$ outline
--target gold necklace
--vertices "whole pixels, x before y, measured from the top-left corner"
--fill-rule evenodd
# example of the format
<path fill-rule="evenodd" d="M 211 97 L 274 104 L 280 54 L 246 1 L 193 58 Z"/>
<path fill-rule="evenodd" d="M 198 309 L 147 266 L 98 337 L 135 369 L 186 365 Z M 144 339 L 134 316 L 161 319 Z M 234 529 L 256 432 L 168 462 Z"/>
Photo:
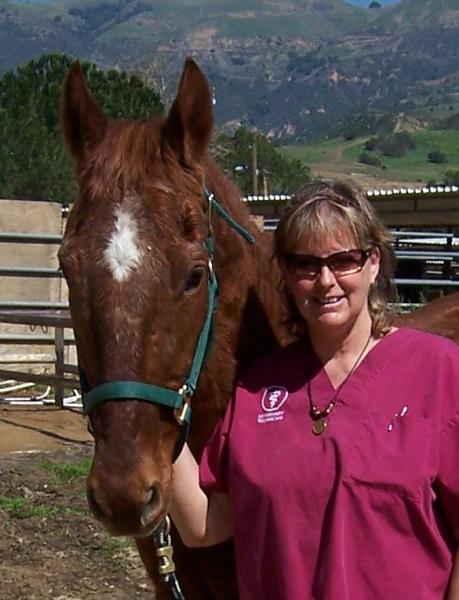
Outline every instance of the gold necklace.
<path fill-rule="evenodd" d="M 314 435 L 319 436 L 323 434 L 328 424 L 326 419 L 327 419 L 336 404 L 338 394 L 354 372 L 368 347 L 372 338 L 372 334 L 371 332 L 362 350 L 353 365 L 344 379 L 338 387 L 325 409 L 321 410 L 316 406 L 314 404 L 312 400 L 311 385 L 311 380 L 308 381 L 307 390 L 310 408 L 309 414 L 313 422 L 312 431 Z"/>

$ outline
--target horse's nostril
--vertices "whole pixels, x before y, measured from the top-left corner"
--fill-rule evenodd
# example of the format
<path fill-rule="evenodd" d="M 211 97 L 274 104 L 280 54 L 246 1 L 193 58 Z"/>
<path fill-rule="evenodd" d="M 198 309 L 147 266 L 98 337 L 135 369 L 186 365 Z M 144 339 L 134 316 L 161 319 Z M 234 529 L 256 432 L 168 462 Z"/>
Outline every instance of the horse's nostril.
<path fill-rule="evenodd" d="M 101 520 L 105 516 L 112 516 L 106 514 L 107 512 L 111 513 L 111 511 L 103 510 L 103 508 L 97 499 L 96 494 L 93 488 L 88 484 L 87 491 L 87 496 L 88 504 L 92 513 L 93 513 L 97 520 Z"/>
<path fill-rule="evenodd" d="M 158 487 L 155 485 L 153 485 L 148 492 L 147 499 L 143 509 L 142 514 L 140 520 L 143 527 L 149 524 L 156 518 L 160 501 L 160 495 Z"/>

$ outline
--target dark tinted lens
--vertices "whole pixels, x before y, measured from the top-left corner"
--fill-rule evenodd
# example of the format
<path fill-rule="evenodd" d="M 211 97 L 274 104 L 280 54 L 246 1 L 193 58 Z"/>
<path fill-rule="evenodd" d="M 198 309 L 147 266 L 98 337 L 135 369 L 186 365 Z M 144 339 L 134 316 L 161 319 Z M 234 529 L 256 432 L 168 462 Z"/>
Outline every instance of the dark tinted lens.
<path fill-rule="evenodd" d="M 361 250 L 351 250 L 348 251 L 337 253 L 329 257 L 327 261 L 330 268 L 333 272 L 339 275 L 350 274 L 360 270 L 365 262 L 367 256 L 365 252 Z"/>
<path fill-rule="evenodd" d="M 320 258 L 310 255 L 293 254 L 285 256 L 285 261 L 288 271 L 297 276 L 314 277 L 320 272 L 322 262 Z"/>

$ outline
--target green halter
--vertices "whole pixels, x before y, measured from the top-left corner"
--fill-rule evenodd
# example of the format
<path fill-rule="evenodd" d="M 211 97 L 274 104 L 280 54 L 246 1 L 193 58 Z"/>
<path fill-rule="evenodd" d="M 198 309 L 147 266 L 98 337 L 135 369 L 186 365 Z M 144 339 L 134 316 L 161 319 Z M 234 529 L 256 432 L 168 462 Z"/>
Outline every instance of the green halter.
<path fill-rule="evenodd" d="M 178 391 L 148 383 L 133 381 L 115 381 L 102 384 L 92 389 L 89 387 L 86 375 L 80 367 L 80 377 L 83 400 L 83 409 L 85 414 L 89 414 L 95 406 L 107 401 L 133 399 L 167 407 L 173 410 L 178 423 L 184 427 L 178 447 L 175 452 L 177 457 L 187 438 L 191 416 L 190 400 L 196 389 L 205 359 L 210 347 L 215 314 L 217 305 L 218 283 L 213 267 L 214 250 L 211 229 L 211 219 L 212 207 L 236 231 L 250 243 L 255 243 L 254 237 L 244 228 L 237 223 L 216 200 L 213 193 L 204 188 L 204 193 L 208 204 L 209 226 L 209 235 L 204 243 L 208 257 L 208 304 L 205 319 L 197 343 L 190 371 L 184 383 Z"/>

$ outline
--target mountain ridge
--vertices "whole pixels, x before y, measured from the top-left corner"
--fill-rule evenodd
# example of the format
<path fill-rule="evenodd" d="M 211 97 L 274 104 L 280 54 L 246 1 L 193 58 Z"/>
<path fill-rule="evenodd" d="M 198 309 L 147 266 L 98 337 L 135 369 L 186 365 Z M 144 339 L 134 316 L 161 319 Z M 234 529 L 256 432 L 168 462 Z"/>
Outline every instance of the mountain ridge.
<path fill-rule="evenodd" d="M 59 51 L 94 62 L 104 67 L 137 68 L 147 71 L 158 86 L 158 70 L 164 95 L 171 97 L 185 56 L 192 53 L 209 78 L 217 99 L 217 124 L 229 127 L 241 122 L 260 129 L 276 139 L 305 140 L 335 135 L 347 127 L 366 128 L 383 121 L 391 113 L 406 112 L 415 117 L 436 119 L 437 109 L 455 111 L 459 78 L 458 65 L 459 0 L 406 0 L 374 10 L 353 6 L 341 0 L 173 0 L 106 0 L 102 2 L 65 0 L 27 4 L 0 0 L 0 46 L 6 50 L 0 58 L 0 71 L 5 71 L 43 52 Z M 367 112 L 367 122 L 358 121 L 362 112 Z"/>

